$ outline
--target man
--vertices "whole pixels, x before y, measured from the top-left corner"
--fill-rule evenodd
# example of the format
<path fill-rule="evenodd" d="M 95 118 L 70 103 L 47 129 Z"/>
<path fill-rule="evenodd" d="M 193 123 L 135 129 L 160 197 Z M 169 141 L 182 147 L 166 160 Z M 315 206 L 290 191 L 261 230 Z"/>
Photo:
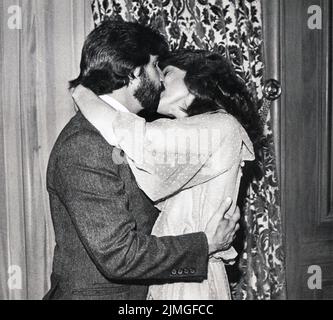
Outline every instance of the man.
<path fill-rule="evenodd" d="M 208 256 L 213 253 L 228 248 L 238 227 L 239 213 L 229 220 L 223 219 L 223 214 L 230 208 L 230 203 L 226 203 L 222 211 L 214 216 L 205 232 L 171 237 L 155 237 L 150 235 L 158 213 L 150 201 L 138 187 L 128 165 L 124 163 L 119 165 L 113 161 L 114 147 L 109 145 L 98 132 L 79 112 L 69 123 L 61 133 L 51 154 L 48 168 L 47 183 L 56 238 L 51 289 L 44 299 L 146 299 L 148 284 L 168 282 L 203 281 L 207 276 Z M 163 77 L 158 67 L 158 57 L 167 53 L 167 45 L 162 36 L 148 28 L 134 23 L 116 22 L 107 21 L 103 23 L 88 36 L 83 49 L 80 76 L 71 83 L 71 88 L 81 84 L 98 94 L 113 107 L 120 111 L 137 113 L 144 109 L 152 112 L 156 111 L 162 86 L 161 81 Z"/>

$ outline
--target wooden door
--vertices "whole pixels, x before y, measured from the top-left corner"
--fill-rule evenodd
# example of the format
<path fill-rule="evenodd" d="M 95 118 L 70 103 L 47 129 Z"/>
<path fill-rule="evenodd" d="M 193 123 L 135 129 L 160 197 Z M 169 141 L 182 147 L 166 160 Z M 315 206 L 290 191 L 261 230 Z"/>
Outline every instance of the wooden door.
<path fill-rule="evenodd" d="M 276 123 L 279 134 L 279 152 L 281 176 L 282 198 L 286 249 L 287 287 L 288 299 L 333 299 L 333 133 L 332 128 L 333 124 L 332 109 L 333 97 L 332 76 L 333 66 L 332 27 L 333 13 L 331 0 L 283 0 L 279 1 L 280 33 L 281 81 L 284 93 L 280 102 L 280 109 L 277 115 Z M 318 266 L 322 272 L 322 288 L 312 290 L 308 283 L 310 276 L 319 271 Z M 312 29 L 309 23 L 315 11 L 318 15 L 322 14 L 322 29 Z"/>

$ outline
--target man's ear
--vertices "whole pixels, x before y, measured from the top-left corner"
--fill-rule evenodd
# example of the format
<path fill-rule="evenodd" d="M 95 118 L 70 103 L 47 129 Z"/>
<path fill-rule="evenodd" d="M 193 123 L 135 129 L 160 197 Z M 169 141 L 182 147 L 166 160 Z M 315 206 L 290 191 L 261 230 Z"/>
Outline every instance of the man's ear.
<path fill-rule="evenodd" d="M 133 72 L 133 78 L 130 80 L 138 79 L 140 77 L 142 68 L 141 67 L 137 67 Z"/>
<path fill-rule="evenodd" d="M 134 87 L 135 88 L 139 85 L 140 81 L 141 69 L 140 67 L 137 67 L 130 76 L 130 81 L 128 86 L 130 87 Z"/>

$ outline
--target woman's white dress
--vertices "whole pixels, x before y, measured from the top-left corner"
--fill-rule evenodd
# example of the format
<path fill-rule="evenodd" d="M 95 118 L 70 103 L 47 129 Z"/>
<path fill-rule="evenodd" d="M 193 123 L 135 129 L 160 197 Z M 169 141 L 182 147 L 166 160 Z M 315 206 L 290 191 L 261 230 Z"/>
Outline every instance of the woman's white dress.
<path fill-rule="evenodd" d="M 112 125 L 116 145 L 126 153 L 127 159 L 139 186 L 156 204 L 161 211 L 152 231 L 152 235 L 161 236 L 178 235 L 203 231 L 212 215 L 219 210 L 223 201 L 228 197 L 233 198 L 233 205 L 228 213 L 233 214 L 236 205 L 244 161 L 250 161 L 254 160 L 253 146 L 245 130 L 235 118 L 223 111 L 174 120 L 161 119 L 149 124 L 134 114 L 117 112 Z M 174 283 L 150 286 L 148 299 L 163 300 L 202 300 L 209 299 L 226 300 L 231 299 L 229 284 L 225 269 L 224 261 L 235 259 L 237 252 L 232 248 L 227 251 L 216 254 L 209 259 L 208 272 L 208 279 L 200 283 Z M 182 270 L 186 273 L 191 272 L 191 268 Z"/>

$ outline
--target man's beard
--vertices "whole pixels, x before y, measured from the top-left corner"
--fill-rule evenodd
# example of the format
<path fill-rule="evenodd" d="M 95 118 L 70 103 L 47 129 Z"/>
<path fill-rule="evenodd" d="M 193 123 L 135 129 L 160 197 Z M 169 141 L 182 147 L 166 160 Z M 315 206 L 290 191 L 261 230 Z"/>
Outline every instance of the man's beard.
<path fill-rule="evenodd" d="M 156 113 L 157 111 L 160 99 L 161 92 L 163 91 L 163 87 L 161 84 L 160 88 L 158 88 L 156 86 L 153 82 L 148 76 L 145 70 L 143 74 L 141 77 L 141 82 L 138 88 L 134 94 L 134 96 L 140 103 L 143 109 L 149 114 Z"/>

